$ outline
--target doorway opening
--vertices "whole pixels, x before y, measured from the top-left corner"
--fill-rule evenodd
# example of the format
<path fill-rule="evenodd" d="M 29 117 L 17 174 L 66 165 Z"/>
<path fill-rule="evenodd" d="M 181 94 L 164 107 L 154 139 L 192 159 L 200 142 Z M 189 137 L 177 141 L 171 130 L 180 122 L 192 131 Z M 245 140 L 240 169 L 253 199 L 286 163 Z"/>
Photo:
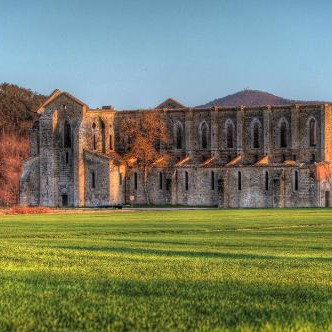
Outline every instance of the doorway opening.
<path fill-rule="evenodd" d="M 326 191 L 325 194 L 325 207 L 330 207 L 330 191 Z"/>
<path fill-rule="evenodd" d="M 67 207 L 68 205 L 68 195 L 67 194 L 63 194 L 62 197 L 62 207 Z"/>

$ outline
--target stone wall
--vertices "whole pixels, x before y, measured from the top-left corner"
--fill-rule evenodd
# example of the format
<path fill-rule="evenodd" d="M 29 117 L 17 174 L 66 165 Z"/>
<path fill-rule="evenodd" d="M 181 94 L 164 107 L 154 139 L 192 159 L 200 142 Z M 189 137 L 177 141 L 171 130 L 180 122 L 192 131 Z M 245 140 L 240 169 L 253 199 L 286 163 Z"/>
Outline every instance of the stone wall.
<path fill-rule="evenodd" d="M 105 206 L 110 205 L 110 184 L 109 161 L 107 158 L 96 156 L 91 153 L 85 153 L 85 206 L 91 207 L 96 206 Z"/>
<path fill-rule="evenodd" d="M 39 174 L 40 166 L 40 161 L 39 156 L 35 157 L 32 157 L 26 160 L 23 164 L 23 172 L 20 181 L 20 205 L 27 205 L 36 206 L 40 205 L 40 178 Z"/>
<path fill-rule="evenodd" d="M 313 172 L 310 168 L 306 167 L 236 167 L 225 170 L 224 175 L 224 192 L 221 198 L 221 203 L 223 207 L 238 208 L 260 208 L 293 207 L 313 207 L 317 206 L 316 200 L 317 194 L 317 184 L 314 179 Z M 295 187 L 295 172 L 298 172 L 298 188 Z M 241 188 L 239 188 L 239 173 L 241 173 Z"/>

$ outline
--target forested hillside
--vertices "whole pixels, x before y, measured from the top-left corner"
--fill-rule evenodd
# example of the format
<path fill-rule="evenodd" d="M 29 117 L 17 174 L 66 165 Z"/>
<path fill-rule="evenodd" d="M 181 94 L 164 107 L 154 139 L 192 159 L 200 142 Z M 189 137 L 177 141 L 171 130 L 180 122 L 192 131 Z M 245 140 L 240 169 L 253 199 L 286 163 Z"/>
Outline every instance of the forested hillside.
<path fill-rule="evenodd" d="M 22 169 L 22 161 L 28 157 L 29 153 L 29 130 L 33 121 L 38 116 L 35 112 L 45 99 L 45 97 L 30 90 L 6 83 L 0 84 L 0 206 L 16 204 L 18 202 L 19 184 L 19 180 Z"/>
<path fill-rule="evenodd" d="M 35 93 L 28 89 L 23 88 L 8 83 L 0 84 L 0 129 L 1 133 L 13 133 L 21 135 L 26 135 L 30 127 L 33 120 L 36 116 L 36 111 L 45 99 L 45 96 Z"/>

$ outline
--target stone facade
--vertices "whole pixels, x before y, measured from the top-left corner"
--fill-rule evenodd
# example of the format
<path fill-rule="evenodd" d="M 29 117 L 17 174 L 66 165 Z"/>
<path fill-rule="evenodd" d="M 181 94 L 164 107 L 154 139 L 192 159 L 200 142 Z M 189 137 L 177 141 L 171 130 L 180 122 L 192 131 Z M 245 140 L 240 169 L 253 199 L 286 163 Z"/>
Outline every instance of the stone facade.
<path fill-rule="evenodd" d="M 149 196 L 152 204 L 166 205 L 215 206 L 226 208 L 318 207 L 332 206 L 331 184 L 332 176 L 332 106 L 328 104 L 312 104 L 281 106 L 222 108 L 188 108 L 174 100 L 169 99 L 157 107 L 169 130 L 170 142 L 159 147 L 171 156 L 170 165 L 165 168 L 154 168 L 150 173 L 148 179 Z M 128 168 L 121 160 L 120 154 L 125 148 L 128 139 L 119 132 L 119 120 L 124 117 L 134 117 L 150 110 L 128 111 L 116 111 L 110 107 L 91 109 L 84 103 L 66 92 L 55 91 L 38 111 L 40 116 L 31 130 L 31 157 L 25 161 L 20 188 L 21 204 L 48 206 L 105 206 L 130 203 L 145 204 L 143 174 L 133 167 Z"/>

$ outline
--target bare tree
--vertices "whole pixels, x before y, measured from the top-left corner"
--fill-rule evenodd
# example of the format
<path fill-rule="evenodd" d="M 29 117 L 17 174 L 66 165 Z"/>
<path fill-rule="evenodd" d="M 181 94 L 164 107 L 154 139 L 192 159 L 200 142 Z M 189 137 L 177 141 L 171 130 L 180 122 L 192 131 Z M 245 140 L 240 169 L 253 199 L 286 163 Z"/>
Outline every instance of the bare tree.
<path fill-rule="evenodd" d="M 151 111 L 142 111 L 122 118 L 120 124 L 120 131 L 123 136 L 127 138 L 122 156 L 127 165 L 136 168 L 142 172 L 144 176 L 144 191 L 146 203 L 150 205 L 150 201 L 148 187 L 148 177 L 151 170 L 157 166 L 162 167 L 166 166 L 169 159 L 168 154 L 161 149 L 161 146 L 168 143 L 168 133 L 167 126 L 160 111 L 149 110 Z"/>

